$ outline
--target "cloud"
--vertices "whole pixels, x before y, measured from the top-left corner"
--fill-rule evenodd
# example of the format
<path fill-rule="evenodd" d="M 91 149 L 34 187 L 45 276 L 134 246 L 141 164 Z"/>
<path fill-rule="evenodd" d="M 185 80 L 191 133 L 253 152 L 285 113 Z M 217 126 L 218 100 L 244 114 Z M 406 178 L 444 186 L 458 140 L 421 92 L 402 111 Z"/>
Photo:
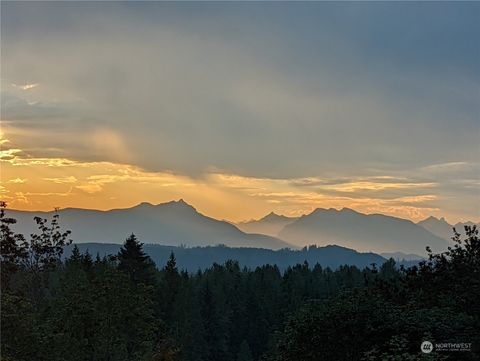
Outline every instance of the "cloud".
<path fill-rule="evenodd" d="M 16 91 L 17 88 L 2 84 L 0 96 L 2 110 L 1 115 L 3 121 L 7 122 L 19 127 L 23 125 L 35 126 L 37 127 L 41 126 L 56 127 L 75 124 L 80 120 L 84 120 L 90 116 L 85 113 L 85 103 L 80 99 L 72 97 L 65 97 L 59 94 L 52 98 L 50 94 L 44 92 L 40 89 L 33 94 Z"/>
<path fill-rule="evenodd" d="M 212 167 L 231 173 L 253 176 L 282 177 L 316 176 L 324 172 L 341 168 L 343 173 L 354 174 L 362 169 L 378 167 L 404 169 L 456 159 L 474 160 L 471 145 L 475 138 L 477 99 L 470 97 L 479 79 L 478 69 L 468 60 L 475 56 L 472 34 L 478 26 L 468 20 L 471 16 L 460 6 L 433 7 L 428 13 L 424 9 L 399 6 L 402 19 L 392 18 L 386 23 L 385 17 L 393 16 L 391 6 L 370 5 L 361 11 L 357 7 L 325 4 L 282 5 L 274 12 L 266 4 L 235 5 L 215 4 L 208 15 L 199 12 L 192 23 L 189 6 L 168 4 L 137 5 L 136 12 L 114 3 L 50 6 L 38 4 L 34 11 L 21 5 L 7 5 L 4 12 L 9 14 L 4 21 L 4 76 L 16 84 L 27 84 L 29 79 L 36 79 L 43 86 L 35 88 L 35 98 L 4 112 L 12 119 L 23 120 L 35 117 L 51 122 L 43 132 L 17 137 L 36 157 L 51 156 L 47 148 L 61 149 L 66 157 L 86 161 L 128 161 L 153 171 L 170 170 L 200 177 Z M 82 134 L 95 134 L 99 128 L 114 132 L 128 152 L 113 152 L 110 147 L 89 147 L 88 140 L 68 141 Z M 408 28 L 410 41 L 405 41 L 405 19 L 409 19 L 412 12 L 429 21 Z M 391 28 L 390 39 L 370 37 L 381 25 Z M 451 21 L 451 11 L 464 15 L 463 23 Z M 60 13 L 65 21 L 61 32 L 55 20 Z M 440 45 L 433 41 L 442 34 L 448 35 Z M 25 59 L 36 59 L 36 67 L 27 66 Z M 264 20 L 258 22 L 252 14 L 264 14 Z M 29 32 L 21 30 L 27 18 Z M 90 15 L 79 19 L 78 12 Z M 394 48 L 381 45 L 395 44 Z"/>
<path fill-rule="evenodd" d="M 22 184 L 26 182 L 27 180 L 28 179 L 16 178 L 15 179 L 11 179 L 7 182 L 9 183 Z"/>
<path fill-rule="evenodd" d="M 363 209 L 374 203 L 381 209 L 394 209 L 387 201 L 403 202 L 410 197 L 438 196 L 423 202 L 458 216 L 479 213 L 474 201 L 478 194 L 478 97 L 474 96 L 480 83 L 479 58 L 477 40 L 479 7 L 475 4 L 430 4 L 418 7 L 411 4 L 251 3 L 217 3 L 197 5 L 185 3 L 34 3 L 2 3 L 2 127 L 9 141 L 7 149 L 2 148 L 2 158 L 18 169 L 26 165 L 51 169 L 87 168 L 116 163 L 118 169 L 143 169 L 134 176 L 108 172 L 89 176 L 108 176 L 102 180 L 77 175 L 79 190 L 96 191 L 97 196 L 112 186 L 136 181 L 150 183 L 162 174 L 158 187 L 173 189 L 177 181 L 201 187 L 217 186 L 216 196 L 231 195 L 241 198 L 253 194 L 297 194 L 297 203 L 275 203 L 288 197 L 267 198 L 270 204 L 283 205 L 286 212 L 305 211 L 305 204 L 352 202 Z M 60 172 L 43 178 L 60 178 L 72 175 Z M 176 175 L 165 180 L 164 174 Z"/>
<path fill-rule="evenodd" d="M 37 83 L 32 83 L 30 84 L 26 84 L 22 85 L 12 84 L 12 86 L 18 88 L 22 90 L 29 90 L 37 87 L 40 85 Z"/>
<path fill-rule="evenodd" d="M 63 177 L 45 178 L 42 179 L 48 181 L 58 184 L 63 184 L 76 183 L 77 181 L 76 177 L 72 176 L 65 176 Z"/>
<path fill-rule="evenodd" d="M 15 192 L 15 202 L 20 203 L 27 204 L 31 203 L 30 202 L 27 197 L 23 192 Z"/>
<path fill-rule="evenodd" d="M 427 172 L 457 172 L 463 170 L 467 168 L 472 165 L 468 162 L 462 161 L 458 161 L 454 162 L 451 162 L 435 164 L 429 165 L 422 168 L 422 170 L 426 171 Z"/>
<path fill-rule="evenodd" d="M 0 151 L 0 160 L 5 160 L 9 161 L 15 159 L 16 157 L 21 151 L 20 149 L 6 149 Z"/>
<path fill-rule="evenodd" d="M 76 188 L 84 191 L 87 193 L 91 194 L 101 192 L 103 188 L 98 184 L 86 184 L 84 185 L 76 186 Z"/>
<path fill-rule="evenodd" d="M 317 207 L 328 208 L 342 208 L 346 206 L 360 211 L 373 213 L 385 212 L 396 216 L 421 218 L 433 212 L 441 214 L 438 204 L 441 197 L 436 194 L 426 192 L 435 188 L 431 184 L 414 181 L 406 178 L 391 176 L 360 177 L 356 179 L 334 178 L 323 178 L 321 183 L 316 179 L 309 179 L 310 185 L 306 186 L 298 179 L 257 178 L 225 173 L 210 173 L 204 178 L 193 178 L 177 174 L 161 172 L 152 172 L 132 165 L 107 162 L 82 162 L 63 159 L 48 159 L 19 156 L 3 161 L 2 166 L 9 174 L 13 172 L 23 179 L 29 178 L 29 186 L 18 181 L 3 184 L 2 193 L 12 206 L 19 207 L 50 209 L 54 207 L 79 206 L 104 209 L 130 206 L 146 200 L 156 203 L 183 197 L 207 214 L 221 218 L 229 218 L 235 220 L 261 216 L 273 210 L 282 214 L 295 215 L 308 213 Z M 368 187 L 363 183 L 369 178 Z M 41 178 L 33 175 L 43 173 Z M 336 186 L 343 191 L 335 191 Z"/>

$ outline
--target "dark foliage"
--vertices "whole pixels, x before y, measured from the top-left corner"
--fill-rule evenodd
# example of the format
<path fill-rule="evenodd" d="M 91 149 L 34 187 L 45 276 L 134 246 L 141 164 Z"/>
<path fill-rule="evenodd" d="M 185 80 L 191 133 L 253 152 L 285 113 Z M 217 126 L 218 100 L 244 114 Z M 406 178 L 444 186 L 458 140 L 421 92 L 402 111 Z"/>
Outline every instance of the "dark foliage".
<path fill-rule="evenodd" d="M 204 270 L 210 267 L 213 263 L 222 264 L 232 259 L 238 261 L 241 268 L 246 267 L 252 269 L 267 264 L 275 264 L 283 273 L 287 268 L 306 261 L 311 265 L 318 263 L 325 267 L 335 269 L 346 264 L 362 268 L 369 266 L 373 263 L 381 266 L 387 259 L 375 253 L 361 253 L 344 247 L 333 245 L 319 247 L 312 245 L 299 250 L 293 249 L 286 249 L 276 250 L 256 248 L 229 247 L 222 245 L 199 247 L 170 246 L 155 244 L 143 244 L 143 250 L 154 262 L 161 269 L 172 252 L 175 253 L 177 269 L 195 272 L 199 269 Z M 121 246 L 117 244 L 93 243 L 80 243 L 76 244 L 82 252 L 88 250 L 94 254 L 106 255 L 118 253 Z M 69 256 L 73 246 L 65 248 L 65 255 Z M 416 262 L 408 261 L 402 262 L 407 266 Z"/>
<path fill-rule="evenodd" d="M 463 242 L 457 232 L 453 239 L 457 244 L 444 253 L 434 254 L 428 250 L 429 259 L 400 273 L 386 263 L 381 267 L 378 278 L 368 286 L 341 293 L 325 302 L 312 301 L 302 307 L 288 322 L 281 335 L 277 350 L 271 358 L 278 361 L 297 360 L 412 360 L 433 359 L 476 360 L 480 355 L 480 313 L 478 300 L 480 299 L 480 244 L 476 227 L 465 227 L 467 237 Z M 473 352 L 447 352 L 427 355 L 420 352 L 419 344 L 423 339 L 436 343 L 472 343 Z"/>

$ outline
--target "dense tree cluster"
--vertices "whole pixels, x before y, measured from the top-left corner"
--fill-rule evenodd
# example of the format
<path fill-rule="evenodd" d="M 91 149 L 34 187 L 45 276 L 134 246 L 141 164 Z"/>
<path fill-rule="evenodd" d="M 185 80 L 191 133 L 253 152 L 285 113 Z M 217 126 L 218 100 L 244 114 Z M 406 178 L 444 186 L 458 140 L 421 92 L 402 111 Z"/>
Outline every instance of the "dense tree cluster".
<path fill-rule="evenodd" d="M 0 226 L 2 268 L 1 341 L 2 359 L 11 361 L 48 360 L 159 360 L 211 361 L 364 360 L 397 360 L 438 359 L 438 355 L 422 355 L 419 347 L 422 340 L 478 343 L 480 332 L 478 300 L 480 296 L 480 247 L 477 229 L 469 228 L 465 242 L 456 234 L 457 246 L 440 255 L 430 254 L 430 259 L 417 267 L 401 270 L 391 260 L 377 269 L 374 265 L 361 270 L 352 266 L 343 266 L 335 270 L 305 263 L 290 267 L 283 273 L 274 265 L 265 265 L 252 270 L 240 267 L 235 260 L 213 265 L 206 270 L 190 273 L 178 269 L 174 253 L 159 270 L 143 250 L 142 244 L 132 234 L 126 241 L 118 254 L 103 258 L 80 252 L 76 246 L 68 258 L 62 260 L 62 249 L 68 242 L 69 233 L 60 231 L 57 217 L 50 223 L 38 218 L 39 234 L 27 238 L 13 233 L 10 226 L 16 221 L 5 217 L 2 206 Z M 471 352 L 439 355 L 455 359 L 476 359 L 480 354 L 475 349 Z"/>
<path fill-rule="evenodd" d="M 375 279 L 369 286 L 352 288 L 325 301 L 310 300 L 288 321 L 278 343 L 274 359 L 279 361 L 326 360 L 432 360 L 442 359 L 463 360 L 477 360 L 480 356 L 480 311 L 479 307 L 480 291 L 480 242 L 477 228 L 467 226 L 465 229 L 467 237 L 463 242 L 456 231 L 453 239 L 455 246 L 440 254 L 434 254 L 428 249 L 428 260 L 410 268 L 397 271 L 391 261 L 384 264 L 379 271 L 385 275 Z M 472 352 L 447 352 L 421 355 L 419 346 L 422 339 L 437 343 L 472 343 Z"/>

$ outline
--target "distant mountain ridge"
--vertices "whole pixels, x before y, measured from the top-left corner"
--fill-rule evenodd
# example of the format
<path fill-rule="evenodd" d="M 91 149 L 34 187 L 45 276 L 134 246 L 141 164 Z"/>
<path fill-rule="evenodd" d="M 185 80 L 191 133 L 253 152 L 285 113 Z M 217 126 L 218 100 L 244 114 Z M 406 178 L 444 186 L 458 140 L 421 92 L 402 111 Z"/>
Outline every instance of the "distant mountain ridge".
<path fill-rule="evenodd" d="M 427 230 L 433 234 L 448 241 L 450 241 L 454 234 L 453 231 L 453 227 L 459 234 L 464 234 L 464 228 L 466 225 L 471 226 L 475 225 L 480 226 L 480 224 L 476 224 L 472 222 L 459 222 L 454 225 L 448 223 L 443 217 L 439 219 L 435 217 L 431 216 L 417 223 L 419 225 Z"/>
<path fill-rule="evenodd" d="M 434 235 L 422 227 L 408 220 L 379 214 L 363 214 L 348 208 L 343 208 L 342 210 L 318 208 L 312 212 L 285 226 L 278 236 L 294 245 L 309 244 L 323 245 L 332 243 L 362 251 L 387 252 L 396 252 L 424 254 L 426 246 L 430 246 L 433 250 L 440 251 L 445 250 L 448 244 L 445 240 Z"/>
<path fill-rule="evenodd" d="M 274 237 L 278 237 L 279 232 L 287 225 L 298 219 L 298 217 L 289 217 L 281 215 L 272 212 L 258 220 L 253 220 L 244 222 L 240 222 L 235 224 L 238 228 L 245 232 L 250 233 L 259 233 L 269 235 Z"/>
<path fill-rule="evenodd" d="M 68 229 L 72 231 L 72 237 L 76 243 L 96 242 L 107 243 L 122 243 L 131 233 L 135 233 L 142 242 L 170 245 L 204 246 L 208 245 L 223 244 L 234 247 L 250 247 L 278 249 L 292 246 L 277 238 L 260 234 L 246 234 L 230 223 L 214 219 L 203 215 L 182 199 L 156 205 L 148 203 L 142 203 L 131 208 L 104 211 L 70 208 L 59 210 L 60 220 L 63 229 Z M 36 232 L 33 216 L 38 216 L 50 219 L 54 212 L 34 212 L 7 210 L 7 215 L 17 219 L 18 223 L 13 228 L 18 232 L 25 234 Z"/>
<path fill-rule="evenodd" d="M 142 242 L 172 246 L 184 245 L 191 247 L 223 244 L 230 247 L 246 247 L 276 249 L 297 247 L 301 248 L 310 244 L 321 246 L 335 244 L 365 252 L 388 253 L 400 252 L 406 255 L 413 254 L 424 255 L 426 246 L 430 246 L 435 252 L 445 250 L 453 233 L 449 224 L 443 219 L 429 218 L 416 224 L 408 220 L 379 214 L 364 214 L 348 208 L 339 210 L 318 208 L 309 214 L 297 218 L 279 215 L 272 212 L 260 219 L 236 224 L 211 218 L 200 213 L 192 206 L 182 199 L 155 205 L 145 202 L 129 208 L 104 211 L 72 208 L 59 209 L 60 221 L 63 229 L 72 229 L 72 237 L 76 243 L 96 242 L 120 244 L 130 233 L 135 233 Z M 13 227 L 15 231 L 28 235 L 36 231 L 36 226 L 33 220 L 34 216 L 50 219 L 54 212 L 19 211 L 7 209 L 7 215 L 17 219 L 19 223 Z M 457 230 L 463 229 L 463 224 L 456 224 Z"/>

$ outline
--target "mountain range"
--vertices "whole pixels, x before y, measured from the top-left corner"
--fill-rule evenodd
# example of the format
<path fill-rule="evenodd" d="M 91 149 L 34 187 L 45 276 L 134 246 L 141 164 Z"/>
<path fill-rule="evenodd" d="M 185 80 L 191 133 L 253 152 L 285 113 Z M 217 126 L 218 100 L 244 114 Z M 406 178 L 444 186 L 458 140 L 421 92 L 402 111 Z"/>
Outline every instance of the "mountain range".
<path fill-rule="evenodd" d="M 318 208 L 309 214 L 297 218 L 279 215 L 272 212 L 261 219 L 235 224 L 205 216 L 181 199 L 156 205 L 145 203 L 129 208 L 104 211 L 73 208 L 62 209 L 58 211 L 62 228 L 71 230 L 75 243 L 107 243 L 120 244 L 133 232 L 143 243 L 190 247 L 224 245 L 230 247 L 240 247 L 261 248 L 277 250 L 284 248 L 301 248 L 307 245 L 325 246 L 334 244 L 359 251 L 392 254 L 398 259 L 413 259 L 425 256 L 425 247 L 429 246 L 436 252 L 445 250 L 449 244 L 452 226 L 443 219 L 429 218 L 416 224 L 408 220 L 379 214 L 365 214 L 346 208 L 340 210 Z M 36 232 L 36 226 L 32 219 L 36 216 L 48 219 L 52 217 L 53 212 L 6 210 L 7 215 L 17 219 L 18 223 L 12 228 L 17 232 L 27 235 Z"/>
<path fill-rule="evenodd" d="M 283 239 L 292 244 L 301 247 L 307 244 L 314 244 L 323 245 L 332 243 L 361 250 L 390 253 L 400 260 L 402 255 L 407 259 L 421 258 L 422 257 L 412 253 L 424 254 L 427 245 L 436 250 L 441 250 L 447 247 L 444 237 L 433 234 L 421 224 L 416 225 L 410 221 L 378 214 L 370 215 L 363 214 L 347 208 L 340 210 L 319 208 L 311 213 L 300 217 L 287 217 L 271 213 L 260 219 L 235 224 L 245 232 L 252 231 L 269 235 Z"/>
<path fill-rule="evenodd" d="M 322 245 L 327 244 L 335 244 L 362 251 L 415 253 L 421 255 L 425 253 L 426 246 L 430 246 L 433 250 L 438 251 L 446 249 L 448 243 L 443 239 L 436 236 L 409 220 L 378 214 L 363 214 L 347 208 L 340 210 L 319 208 L 314 211 L 285 226 L 279 234 L 280 238 L 298 246 L 301 243 Z"/>
<path fill-rule="evenodd" d="M 63 229 L 68 229 L 72 231 L 72 237 L 76 243 L 96 242 L 121 244 L 133 232 L 142 242 L 167 245 L 204 246 L 209 245 L 222 244 L 232 247 L 256 247 L 272 249 L 278 249 L 293 246 L 277 238 L 261 234 L 246 234 L 233 225 L 227 222 L 214 219 L 201 214 L 193 207 L 182 200 L 155 205 L 143 203 L 131 208 L 104 211 L 69 208 L 59 210 L 60 223 Z M 13 228 L 17 233 L 30 234 L 37 230 L 33 221 L 34 216 L 50 219 L 54 212 L 38 212 L 7 210 L 7 216 L 15 218 L 18 222 Z"/>

